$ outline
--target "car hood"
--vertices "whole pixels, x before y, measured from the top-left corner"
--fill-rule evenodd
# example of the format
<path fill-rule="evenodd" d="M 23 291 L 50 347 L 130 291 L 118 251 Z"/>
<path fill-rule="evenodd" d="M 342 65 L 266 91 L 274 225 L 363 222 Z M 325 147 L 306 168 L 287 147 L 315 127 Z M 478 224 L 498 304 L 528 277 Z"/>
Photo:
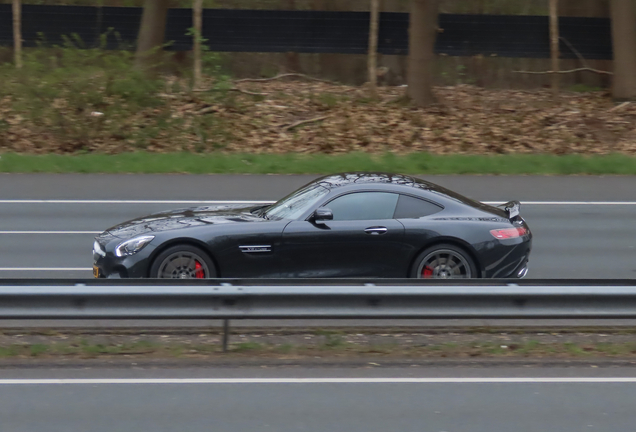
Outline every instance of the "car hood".
<path fill-rule="evenodd" d="M 99 236 L 103 238 L 112 237 L 123 239 L 160 232 L 172 230 L 190 228 L 198 226 L 253 222 L 261 222 L 267 220 L 249 212 L 258 207 L 241 205 L 224 205 L 220 206 L 199 207 L 173 210 L 154 214 L 131 220 L 110 228 Z"/>

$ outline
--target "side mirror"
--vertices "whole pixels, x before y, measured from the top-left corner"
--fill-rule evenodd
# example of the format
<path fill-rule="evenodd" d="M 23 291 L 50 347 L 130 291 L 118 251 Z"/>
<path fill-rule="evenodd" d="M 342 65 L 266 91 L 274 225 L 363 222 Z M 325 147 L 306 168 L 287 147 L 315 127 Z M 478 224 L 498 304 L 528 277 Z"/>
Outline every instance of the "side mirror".
<path fill-rule="evenodd" d="M 328 208 L 327 208 L 321 207 L 323 208 L 318 208 L 314 213 L 313 218 L 314 222 L 318 224 L 322 224 L 326 221 L 334 220 L 333 219 L 333 215 L 332 211 Z"/>

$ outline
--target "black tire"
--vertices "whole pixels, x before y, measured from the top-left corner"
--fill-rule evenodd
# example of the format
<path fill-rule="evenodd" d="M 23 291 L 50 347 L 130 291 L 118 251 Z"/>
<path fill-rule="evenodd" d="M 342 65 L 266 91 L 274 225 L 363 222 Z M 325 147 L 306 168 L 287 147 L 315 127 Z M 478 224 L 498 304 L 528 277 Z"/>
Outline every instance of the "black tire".
<path fill-rule="evenodd" d="M 195 279 L 215 278 L 217 275 L 217 271 L 213 262 L 207 253 L 201 249 L 191 245 L 183 244 L 169 247 L 157 256 L 152 263 L 149 274 L 151 278 L 165 278 L 186 279 L 197 278 Z"/>
<path fill-rule="evenodd" d="M 459 247 L 449 244 L 438 244 L 427 249 L 420 253 L 415 260 L 412 268 L 409 277 L 414 278 L 448 279 L 463 278 L 477 278 L 478 274 L 476 266 L 473 260 L 465 250 Z"/>

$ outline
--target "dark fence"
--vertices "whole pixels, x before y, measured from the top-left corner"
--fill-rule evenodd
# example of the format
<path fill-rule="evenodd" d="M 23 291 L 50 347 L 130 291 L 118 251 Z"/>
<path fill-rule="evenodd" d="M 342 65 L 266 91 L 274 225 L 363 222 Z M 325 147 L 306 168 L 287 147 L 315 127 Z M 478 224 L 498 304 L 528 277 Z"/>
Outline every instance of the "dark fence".
<path fill-rule="evenodd" d="M 239 52 L 285 52 L 363 54 L 368 50 L 369 13 L 363 12 L 248 10 L 205 9 L 203 18 L 204 24 L 203 36 L 212 51 Z M 442 14 L 439 21 L 440 31 L 436 46 L 437 53 L 455 56 L 470 56 L 477 55 L 510 57 L 546 58 L 550 56 L 548 16 L 452 15 Z M 106 49 L 126 49 L 134 46 L 142 11 L 138 8 L 56 6 L 23 5 L 23 37 L 25 46 L 35 46 L 39 41 L 47 45 L 58 45 L 64 43 L 64 36 L 76 35 L 87 46 L 99 46 L 100 35 L 108 32 Z M 561 43 L 562 58 L 576 58 L 572 47 L 587 59 L 612 59 L 611 21 L 605 18 L 560 17 L 560 34 L 569 44 Z M 408 54 L 408 14 L 404 13 L 381 13 L 379 52 L 383 54 Z M 186 34 L 192 26 L 192 14 L 190 9 L 169 9 L 166 41 L 171 43 L 170 50 L 191 50 L 192 38 Z M 13 41 L 11 26 L 12 14 L 10 5 L 0 5 L 0 45 L 11 45 Z"/>

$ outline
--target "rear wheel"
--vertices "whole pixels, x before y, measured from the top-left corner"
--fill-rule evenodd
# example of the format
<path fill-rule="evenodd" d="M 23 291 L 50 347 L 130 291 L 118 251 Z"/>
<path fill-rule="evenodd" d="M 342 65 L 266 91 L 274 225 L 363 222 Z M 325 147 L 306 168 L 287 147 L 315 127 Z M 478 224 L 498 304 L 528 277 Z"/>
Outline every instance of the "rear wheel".
<path fill-rule="evenodd" d="M 410 277 L 414 278 L 435 279 L 464 279 L 477 277 L 477 270 L 473 261 L 467 253 L 462 249 L 453 245 L 447 244 L 440 244 L 427 249 L 416 258 Z"/>
<path fill-rule="evenodd" d="M 197 247 L 189 245 L 176 245 L 167 249 L 157 256 L 151 267 L 150 273 L 150 277 L 155 278 L 190 279 L 203 279 L 216 277 L 216 269 L 213 262 L 205 252 Z"/>

